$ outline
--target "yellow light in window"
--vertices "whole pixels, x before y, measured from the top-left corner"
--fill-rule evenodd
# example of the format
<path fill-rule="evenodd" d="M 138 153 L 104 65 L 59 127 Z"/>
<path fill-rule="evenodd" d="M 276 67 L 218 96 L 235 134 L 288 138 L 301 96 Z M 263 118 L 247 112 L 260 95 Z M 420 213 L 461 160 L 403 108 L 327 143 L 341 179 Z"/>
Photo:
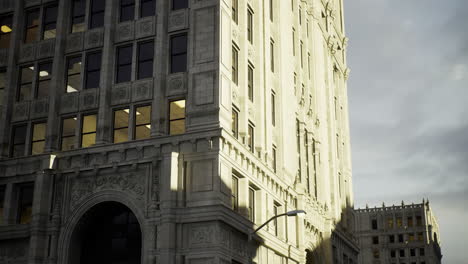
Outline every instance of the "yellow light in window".
<path fill-rule="evenodd" d="M 129 109 L 124 109 L 123 111 L 128 114 L 129 114 Z"/>
<path fill-rule="evenodd" d="M 49 75 L 50 74 L 46 71 L 40 71 L 39 74 L 40 77 L 44 77 Z"/>
<path fill-rule="evenodd" d="M 185 108 L 185 100 L 181 100 L 173 102 L 179 107 L 181 108 Z"/>
<path fill-rule="evenodd" d="M 9 26 L 5 25 L 2 25 L 0 29 L 3 33 L 8 33 L 12 31 L 12 30 Z"/>
<path fill-rule="evenodd" d="M 151 129 L 151 125 L 146 125 L 146 128 Z"/>

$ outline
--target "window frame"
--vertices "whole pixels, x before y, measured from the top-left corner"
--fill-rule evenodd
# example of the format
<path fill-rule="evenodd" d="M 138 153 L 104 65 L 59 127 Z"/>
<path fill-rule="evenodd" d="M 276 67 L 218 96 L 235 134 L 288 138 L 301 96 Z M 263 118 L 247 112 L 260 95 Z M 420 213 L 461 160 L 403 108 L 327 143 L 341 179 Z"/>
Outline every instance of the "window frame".
<path fill-rule="evenodd" d="M 254 27 L 254 12 L 250 5 L 247 5 L 247 39 L 250 44 L 253 45 L 254 41 L 254 33 L 253 35 Z"/>
<path fill-rule="evenodd" d="M 133 131 L 132 140 L 136 140 L 145 139 L 147 138 L 137 138 L 137 128 L 142 126 L 146 126 L 149 125 L 150 132 L 149 138 L 151 137 L 151 130 L 152 124 L 151 120 L 152 114 L 152 104 L 150 103 L 146 103 L 148 104 L 143 104 L 137 105 L 132 108 L 134 108 L 133 121 L 132 125 L 133 127 Z M 149 123 L 137 124 L 137 113 L 139 108 L 143 108 L 144 107 L 149 107 Z"/>
<path fill-rule="evenodd" d="M 252 63 L 248 62 L 247 73 L 247 82 L 248 94 L 248 98 L 250 102 L 254 102 L 254 65 L 253 67 Z"/>
<path fill-rule="evenodd" d="M 239 137 L 239 114 L 240 112 L 238 108 L 233 105 L 232 108 L 231 113 L 232 111 L 231 120 L 232 118 L 231 127 L 231 131 L 234 137 L 234 138 L 238 139 Z"/>
<path fill-rule="evenodd" d="M 186 124 L 187 114 L 186 116 L 187 108 L 187 99 L 184 97 L 180 97 L 182 98 L 176 98 L 169 100 L 168 108 L 168 134 L 172 136 L 172 135 L 176 135 L 185 134 L 186 132 Z M 184 117 L 182 118 L 178 118 L 172 119 L 171 116 L 171 104 L 177 102 L 177 101 L 181 101 L 183 100 L 185 104 L 184 111 Z M 181 121 L 179 120 L 184 120 L 184 133 L 172 134 L 171 129 L 171 123 L 175 121 Z"/>
<path fill-rule="evenodd" d="M 25 12 L 25 14 L 24 21 L 25 19 L 24 28 L 23 43 L 26 44 L 34 43 L 38 41 L 39 41 L 39 37 L 41 21 L 40 22 L 41 9 L 38 7 L 34 8 L 28 9 Z M 31 24 L 31 26 L 29 22 L 30 17 L 28 16 L 33 13 L 37 13 L 37 24 L 34 24 L 33 20 Z M 33 40 L 28 40 L 28 35 L 30 31 L 34 31 L 32 33 Z M 34 30 L 36 30 L 35 34 Z"/>
<path fill-rule="evenodd" d="M 73 34 L 73 33 L 82 32 L 87 30 L 87 26 L 86 19 L 87 21 L 86 12 L 88 5 L 88 0 L 72 0 L 71 4 L 70 13 L 71 11 L 70 19 L 71 17 L 70 24 L 70 28 L 69 32 Z M 78 7 L 74 4 L 78 2 L 83 2 L 84 7 L 82 13 L 79 14 L 75 16 L 75 8 Z M 82 23 L 83 30 L 79 29 L 75 31 L 75 25 L 81 25 Z M 75 23 L 75 20 L 79 20 L 80 19 L 84 20 L 80 23 Z"/>
<path fill-rule="evenodd" d="M 80 130 L 80 121 L 78 117 L 78 115 L 73 115 L 69 116 L 65 116 L 61 117 L 60 144 L 60 151 L 66 151 L 73 150 L 77 148 L 76 146 L 77 140 L 78 139 L 77 134 Z M 67 120 L 68 119 L 74 119 L 75 122 L 74 133 L 73 135 L 64 135 L 64 128 L 65 120 Z M 73 141 L 72 148 L 70 149 L 63 149 L 63 143 L 65 138 L 71 138 L 75 139 Z"/>
<path fill-rule="evenodd" d="M 1 16 L 0 17 L 0 26 L 8 26 L 10 30 L 9 32 L 3 32 L 1 29 L 0 32 L 0 49 L 9 49 L 11 45 L 11 35 L 13 31 L 13 14 L 5 14 Z M 1 45 L 1 44 L 5 44 L 6 45 Z"/>
<path fill-rule="evenodd" d="M 89 14 L 88 29 L 102 28 L 105 24 L 105 13 L 106 7 L 105 0 L 89 0 Z M 100 9 L 95 10 L 93 5 L 95 1 L 102 1 L 104 2 L 103 7 L 104 8 Z M 95 18 L 99 22 L 97 25 L 93 25 L 94 21 Z M 99 17 L 102 13 L 102 24 L 100 24 Z"/>
<path fill-rule="evenodd" d="M 36 67 L 35 63 L 29 63 L 31 64 L 19 65 L 19 74 L 18 78 L 19 78 L 17 94 L 16 95 L 16 101 L 19 102 L 25 101 L 29 101 L 33 98 L 35 78 L 36 72 L 37 67 Z M 27 82 L 24 82 L 22 77 L 23 75 L 22 73 L 23 69 L 27 69 L 25 68 L 29 68 L 32 72 L 31 80 Z M 28 98 L 21 98 L 22 87 L 26 85 L 29 85 L 29 94 Z M 32 67 L 33 69 L 30 68 Z"/>
<path fill-rule="evenodd" d="M 98 113 L 94 112 L 85 112 L 87 113 L 82 113 L 80 116 L 79 137 L 79 148 L 86 148 L 94 146 L 96 143 L 97 132 L 98 124 Z M 97 128 L 93 131 L 87 132 L 84 132 L 84 126 L 85 118 L 88 116 L 95 116 L 96 122 L 95 127 Z M 84 136 L 88 135 L 92 135 L 90 134 L 95 134 L 95 140 L 94 144 L 88 146 L 84 146 L 83 144 L 83 140 Z"/>
<path fill-rule="evenodd" d="M 23 157 L 27 155 L 26 152 L 27 143 L 28 139 L 28 132 L 29 124 L 27 123 L 20 123 L 16 124 L 13 124 L 11 128 L 11 132 L 10 136 L 11 140 L 10 149 L 10 154 L 9 156 L 13 158 Z M 24 129 L 24 137 L 20 143 L 16 143 L 15 136 L 17 133 L 15 132 L 17 128 L 21 127 L 25 128 Z M 22 145 L 22 152 L 17 155 L 15 155 L 15 147 L 19 145 Z"/>
<path fill-rule="evenodd" d="M 34 87 L 35 87 L 32 98 L 36 99 L 45 98 L 49 96 L 50 94 L 50 85 L 52 81 L 53 69 L 53 60 L 45 60 L 47 61 L 38 62 L 37 67 L 35 67 L 35 75 L 36 81 Z M 51 72 L 50 73 L 46 79 L 41 79 L 40 73 L 42 72 L 41 70 L 41 66 L 47 65 L 50 64 L 50 68 Z M 49 84 L 47 88 L 47 91 L 46 96 L 39 96 L 40 84 L 46 82 L 48 82 Z"/>
<path fill-rule="evenodd" d="M 35 183 L 33 182 L 28 182 L 26 183 L 21 183 L 16 186 L 17 190 L 17 202 L 16 223 L 19 224 L 28 224 L 31 222 L 32 218 L 32 212 L 34 205 L 34 199 Z M 22 222 L 22 218 L 23 212 L 29 204 L 23 204 L 23 198 L 24 190 L 27 189 L 32 189 L 32 192 L 31 197 L 32 195 L 30 207 L 31 207 L 31 219 L 27 222 Z"/>
<path fill-rule="evenodd" d="M 122 2 L 125 0 L 120 0 L 119 3 L 119 17 L 118 22 L 121 23 L 123 22 L 135 20 L 135 10 L 136 4 L 135 0 L 133 0 L 131 1 L 133 2 L 124 4 Z M 128 19 L 122 20 L 122 11 L 124 8 L 128 8 L 129 7 L 133 7 L 133 12 L 132 17 Z"/>
<path fill-rule="evenodd" d="M 188 0 L 172 0 L 171 3 L 171 8 L 172 10 L 176 10 L 185 9 L 189 7 L 189 2 Z M 175 3 L 177 2 L 180 2 L 177 6 Z M 180 1 L 184 1 L 182 2 Z"/>
<path fill-rule="evenodd" d="M 248 124 L 248 132 L 247 134 L 248 138 L 247 143 L 248 141 L 247 146 L 250 151 L 250 152 L 255 153 L 255 125 L 249 119 Z"/>
<path fill-rule="evenodd" d="M 83 90 L 92 89 L 96 88 L 96 89 L 100 88 L 101 73 L 102 63 L 102 50 L 95 50 L 86 53 L 85 58 L 84 74 L 83 75 L 84 79 L 82 83 L 82 88 Z M 97 72 L 99 73 L 99 77 L 98 86 L 96 87 L 88 87 L 88 75 L 91 73 L 95 73 Z M 90 57 L 99 54 L 99 66 L 97 69 L 89 70 L 89 67 Z"/>
<path fill-rule="evenodd" d="M 66 67 L 65 89 L 65 93 L 71 93 L 78 92 L 82 91 L 84 86 L 83 81 L 84 76 L 83 75 L 84 67 L 83 58 L 83 54 L 75 54 L 77 55 L 73 55 L 66 57 Z M 68 92 L 68 87 L 70 76 L 77 76 L 75 75 L 79 75 L 80 85 L 76 91 L 74 91 Z M 69 74 L 70 61 L 73 59 L 79 59 L 78 65 L 79 63 L 80 67 L 80 68 L 78 73 Z"/>
<path fill-rule="evenodd" d="M 41 27 L 41 40 L 52 39 L 56 38 L 57 28 L 58 10 L 58 3 L 56 2 L 51 4 L 50 4 L 43 7 L 43 11 Z M 55 31 L 55 37 L 47 38 L 45 37 L 45 33 L 50 30 L 46 30 L 46 29 L 48 25 L 54 25 L 53 31 L 54 29 Z M 55 8 L 56 10 L 56 17 L 54 17 L 54 19 L 50 21 L 47 21 L 48 10 L 52 8 Z"/>
<path fill-rule="evenodd" d="M 273 39 L 271 37 L 270 40 L 270 69 L 273 74 L 275 71 L 275 57 L 274 59 L 275 53 L 275 43 Z"/>
<path fill-rule="evenodd" d="M 151 16 L 155 16 L 156 14 L 156 4 L 155 0 L 140 0 L 139 13 L 139 18 L 142 18 Z M 143 9 L 144 3 L 148 3 L 148 2 L 152 3 L 153 7 L 151 10 L 152 12 L 149 14 L 147 14 L 143 15 L 143 10 L 150 10 L 148 9 Z"/>
<path fill-rule="evenodd" d="M 29 146 L 28 155 L 39 155 L 44 153 L 45 151 L 45 147 L 47 135 L 47 121 L 45 120 L 39 120 L 31 123 L 30 130 Z M 40 124 L 44 124 L 45 127 L 43 128 L 45 129 L 44 134 L 44 138 L 37 140 L 34 139 L 35 131 L 35 126 L 38 125 L 42 125 Z M 38 153 L 33 153 L 33 148 L 35 143 L 40 143 L 38 142 L 43 142 L 44 144 L 44 149 L 42 149 L 42 152 Z"/>
<path fill-rule="evenodd" d="M 248 194 L 248 218 L 251 222 L 255 223 L 255 218 L 256 209 L 255 211 L 256 201 L 255 203 L 256 195 L 256 190 L 253 186 L 249 186 Z"/>
<path fill-rule="evenodd" d="M 231 78 L 233 83 L 237 85 L 238 85 L 239 79 L 239 49 L 235 43 L 233 41 L 232 46 L 231 63 L 232 68 L 231 70 L 232 78 Z"/>
<path fill-rule="evenodd" d="M 238 0 L 232 0 L 231 5 L 231 11 L 232 13 L 231 12 L 232 19 L 237 25 L 238 23 Z"/>
<path fill-rule="evenodd" d="M 132 75 L 132 71 L 134 47 L 133 43 L 129 44 L 123 45 L 116 47 L 116 57 L 115 68 L 116 66 L 115 73 L 115 84 L 130 82 L 133 80 Z M 119 59 L 120 53 L 124 48 L 130 48 L 129 50 L 131 51 L 130 58 L 130 62 L 122 63 L 121 63 Z M 128 81 L 127 79 L 119 81 L 119 70 L 123 67 L 128 67 L 126 66 L 130 66 L 130 75 Z"/>
<path fill-rule="evenodd" d="M 154 43 L 155 45 L 154 40 L 150 40 L 146 41 L 142 41 L 137 43 L 137 52 L 136 67 L 136 80 L 151 78 L 153 77 L 154 67 Z M 141 57 L 140 50 L 142 45 L 146 45 L 144 44 L 152 44 L 152 49 L 151 58 L 142 60 L 140 57 Z M 140 69 L 142 66 L 140 65 L 147 62 L 151 62 L 151 72 L 150 76 L 142 77 L 140 75 Z"/>
<path fill-rule="evenodd" d="M 131 113 L 132 111 L 130 106 L 122 106 L 124 107 L 115 108 L 112 110 L 113 116 L 112 121 L 113 119 L 112 126 L 112 132 L 113 130 L 112 136 L 112 140 L 113 144 L 121 143 L 126 142 L 130 140 L 130 136 L 129 136 L 131 125 Z M 128 118 L 125 126 L 120 127 L 116 127 L 116 113 L 120 111 L 122 111 L 127 113 L 128 114 Z M 127 135 L 126 140 L 121 141 L 117 142 L 116 141 L 115 133 L 120 130 L 124 130 L 126 129 L 127 131 Z M 128 112 L 126 111 L 124 110 L 128 110 Z"/>
<path fill-rule="evenodd" d="M 232 172 L 231 179 L 231 209 L 236 212 L 240 211 L 239 210 L 239 177 L 233 173 Z"/>
<path fill-rule="evenodd" d="M 188 44 L 189 38 L 188 40 L 188 35 L 185 31 L 184 33 L 176 34 L 170 36 L 169 39 L 170 43 L 169 44 L 169 54 L 170 58 L 169 65 L 169 73 L 171 74 L 183 72 L 187 72 L 188 70 Z M 183 52 L 174 52 L 174 47 L 173 41 L 176 41 L 174 40 L 181 37 L 185 37 L 185 51 Z M 175 68 L 174 57 L 185 56 L 184 65 L 183 70 L 176 70 Z"/>

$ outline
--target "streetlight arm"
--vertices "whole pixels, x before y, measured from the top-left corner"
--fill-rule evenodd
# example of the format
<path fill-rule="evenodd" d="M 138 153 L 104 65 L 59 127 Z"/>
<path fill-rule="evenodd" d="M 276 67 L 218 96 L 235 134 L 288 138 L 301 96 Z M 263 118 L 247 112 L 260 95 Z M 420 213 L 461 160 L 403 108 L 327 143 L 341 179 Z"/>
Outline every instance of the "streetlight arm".
<path fill-rule="evenodd" d="M 282 216 L 286 216 L 287 214 L 288 213 L 284 213 L 282 214 L 276 215 L 272 217 L 267 221 L 260 226 L 251 233 L 252 235 L 259 231 L 262 228 L 275 219 Z"/>

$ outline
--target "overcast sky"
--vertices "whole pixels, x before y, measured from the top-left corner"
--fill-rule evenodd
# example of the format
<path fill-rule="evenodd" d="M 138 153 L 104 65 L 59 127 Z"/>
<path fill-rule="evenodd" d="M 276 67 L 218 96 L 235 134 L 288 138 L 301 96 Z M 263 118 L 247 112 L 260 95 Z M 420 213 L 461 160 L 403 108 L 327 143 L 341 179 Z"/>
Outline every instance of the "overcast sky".
<path fill-rule="evenodd" d="M 348 63 L 351 73 L 348 85 L 354 184 L 356 207 L 372 206 L 386 204 L 399 204 L 403 201 L 419 203 L 427 196 L 438 219 L 441 232 L 443 263 L 452 264 L 467 264 L 468 220 L 468 0 L 345 0 L 345 15 L 347 35 L 350 39 L 348 49 Z"/>

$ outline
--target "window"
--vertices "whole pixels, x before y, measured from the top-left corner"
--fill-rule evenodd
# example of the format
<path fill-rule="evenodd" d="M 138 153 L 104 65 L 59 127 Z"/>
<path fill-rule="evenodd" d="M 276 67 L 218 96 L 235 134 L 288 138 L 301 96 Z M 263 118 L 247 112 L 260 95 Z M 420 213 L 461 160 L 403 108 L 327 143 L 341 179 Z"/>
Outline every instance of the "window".
<path fill-rule="evenodd" d="M 373 230 L 377 230 L 378 229 L 377 220 L 378 219 L 372 219 L 371 224 L 371 226 Z"/>
<path fill-rule="evenodd" d="M 4 208 L 5 192 L 5 186 L 0 186 L 0 226 L 3 222 L 4 214 Z"/>
<path fill-rule="evenodd" d="M 232 131 L 233 135 L 237 140 L 238 136 L 239 112 L 233 105 L 232 107 Z"/>
<path fill-rule="evenodd" d="M 5 91 L 6 83 L 6 73 L 5 69 L 0 69 L 0 107 L 3 103 L 4 91 Z"/>
<path fill-rule="evenodd" d="M 271 72 L 274 72 L 275 70 L 275 68 L 274 53 L 275 55 L 274 50 L 274 42 L 271 38 L 270 41 L 270 66 Z"/>
<path fill-rule="evenodd" d="M 295 45 L 296 39 L 295 41 L 296 37 L 296 33 L 295 28 L 292 28 L 292 48 L 293 56 L 296 56 L 296 50 Z"/>
<path fill-rule="evenodd" d="M 47 97 L 49 96 L 49 92 L 52 73 L 52 62 L 44 62 L 46 63 L 39 64 L 38 68 L 37 77 L 38 83 L 37 81 L 36 93 L 35 97 L 38 98 L 42 98 Z"/>
<path fill-rule="evenodd" d="M 425 249 L 424 248 L 420 248 L 419 251 L 419 256 L 425 256 Z"/>
<path fill-rule="evenodd" d="M 12 28 L 12 15 L 10 15 L 6 16 L 0 17 L 0 49 L 7 49 L 10 47 L 10 43 Z"/>
<path fill-rule="evenodd" d="M 237 25 L 238 21 L 238 0 L 232 0 L 232 19 Z"/>
<path fill-rule="evenodd" d="M 138 44 L 138 52 L 137 79 L 140 79 L 149 78 L 153 76 L 153 70 L 154 48 L 154 42 L 144 42 Z"/>
<path fill-rule="evenodd" d="M 373 238 L 372 236 L 372 243 L 375 245 L 379 244 L 379 237 L 378 236 L 374 236 Z"/>
<path fill-rule="evenodd" d="M 71 150 L 75 148 L 75 136 L 77 125 L 77 119 L 76 117 L 72 117 L 70 118 L 66 118 L 62 120 L 61 147 L 61 151 Z"/>
<path fill-rule="evenodd" d="M 184 34 L 182 35 L 172 36 L 171 39 L 171 45 L 170 49 L 171 55 L 171 60 L 170 62 L 171 66 L 170 70 L 171 73 L 184 72 L 187 70 L 187 36 L 188 35 Z"/>
<path fill-rule="evenodd" d="M 273 23 L 274 17 L 274 4 L 273 0 L 269 0 L 269 13 L 270 21 L 272 21 Z"/>
<path fill-rule="evenodd" d="M 45 146 L 46 128 L 46 124 L 45 122 L 43 123 L 39 123 L 33 124 L 32 136 L 31 143 L 31 154 L 33 155 L 38 154 L 42 154 L 44 151 Z"/>
<path fill-rule="evenodd" d="M 118 143 L 128 141 L 128 136 L 129 120 L 130 108 L 126 108 L 124 109 L 114 111 L 113 140 L 114 143 Z"/>
<path fill-rule="evenodd" d="M 298 16 L 299 14 L 299 24 L 302 25 L 302 9 L 303 8 L 299 7 Z"/>
<path fill-rule="evenodd" d="M 253 12 L 251 8 L 249 7 L 248 6 L 247 13 L 247 38 L 249 42 L 249 43 L 253 44 Z"/>
<path fill-rule="evenodd" d="M 404 241 L 404 235 L 403 234 L 399 234 L 398 237 L 398 241 L 399 243 L 403 243 Z"/>
<path fill-rule="evenodd" d="M 300 127 L 300 122 L 297 118 L 296 120 L 296 147 L 297 151 L 298 169 L 297 173 L 300 180 L 301 179 L 302 179 L 302 166 L 301 149 L 301 145 L 300 132 L 301 134 Z"/>
<path fill-rule="evenodd" d="M 380 257 L 380 251 L 378 249 L 374 249 L 373 251 L 373 255 L 374 259 L 379 259 Z"/>
<path fill-rule="evenodd" d="M 134 19 L 135 9 L 135 0 L 120 0 L 120 16 L 119 21 L 122 22 L 129 21 Z"/>
<path fill-rule="evenodd" d="M 248 69 L 248 97 L 251 102 L 253 102 L 254 92 L 254 72 L 253 67 L 249 62 Z"/>
<path fill-rule="evenodd" d="M 56 36 L 57 13 L 57 5 L 53 5 L 44 8 L 44 13 L 42 33 L 42 39 L 48 39 L 55 38 Z"/>
<path fill-rule="evenodd" d="M 416 256 L 416 250 L 413 248 L 411 248 L 410 251 L 410 256 L 412 256 L 412 257 Z"/>
<path fill-rule="evenodd" d="M 34 74 L 34 69 L 35 69 L 33 65 L 29 65 L 27 66 L 21 67 L 20 72 L 20 85 L 19 92 L 17 96 L 17 101 L 21 101 L 30 100 L 31 98 L 32 90 L 32 86 Z"/>
<path fill-rule="evenodd" d="M 391 243 L 395 243 L 395 236 L 393 235 L 389 235 L 389 242 Z"/>
<path fill-rule="evenodd" d="M 132 46 L 126 46 L 122 47 L 119 47 L 117 51 L 117 75 L 116 82 L 118 83 L 127 82 L 131 81 L 132 57 L 133 51 L 133 50 Z"/>
<path fill-rule="evenodd" d="M 412 227 L 413 225 L 413 218 L 412 217 L 408 217 L 407 220 L 408 227 Z"/>
<path fill-rule="evenodd" d="M 414 233 L 410 233 L 409 236 L 409 241 L 414 241 L 415 239 L 415 234 Z"/>
<path fill-rule="evenodd" d="M 20 157 L 25 155 L 26 138 L 27 130 L 27 124 L 23 124 L 21 125 L 15 126 L 13 129 L 12 139 L 11 156 L 14 157 Z"/>
<path fill-rule="evenodd" d="M 422 217 L 420 216 L 416 216 L 416 225 L 418 226 L 422 226 Z"/>
<path fill-rule="evenodd" d="M 418 239 L 419 241 L 423 241 L 424 240 L 423 237 L 423 233 L 422 232 L 418 232 L 417 236 L 418 234 Z"/>
<path fill-rule="evenodd" d="M 391 258 L 395 258 L 396 256 L 396 251 L 395 250 L 391 250 L 390 252 L 390 256 Z"/>
<path fill-rule="evenodd" d="M 277 170 L 277 150 L 275 145 L 273 145 L 272 148 L 272 163 L 273 171 L 276 172 Z"/>
<path fill-rule="evenodd" d="M 402 227 L 403 226 L 402 217 L 398 217 L 396 218 L 397 226 L 398 227 Z"/>
<path fill-rule="evenodd" d="M 254 128 L 253 124 L 249 122 L 248 127 L 248 144 L 247 144 L 250 151 L 253 152 L 254 152 Z"/>
<path fill-rule="evenodd" d="M 155 0 L 141 0 L 140 11 L 140 16 L 141 18 L 155 15 Z"/>
<path fill-rule="evenodd" d="M 149 138 L 150 137 L 151 127 L 151 106 L 147 105 L 148 106 L 141 106 L 136 108 L 135 113 L 135 130 L 134 137 L 136 140 L 141 139 Z"/>
<path fill-rule="evenodd" d="M 30 10 L 26 12 L 26 23 L 24 39 L 24 43 L 31 43 L 37 41 L 39 36 L 38 34 L 39 28 L 39 9 L 33 9 L 35 10 Z"/>
<path fill-rule="evenodd" d="M 253 187 L 249 187 L 249 196 L 248 211 L 249 217 L 248 217 L 250 221 L 255 222 L 255 190 Z"/>
<path fill-rule="evenodd" d="M 393 217 L 392 218 L 388 218 L 387 221 L 387 225 L 389 229 L 393 229 L 394 224 Z"/>
<path fill-rule="evenodd" d="M 172 0 L 172 9 L 175 10 L 181 9 L 188 8 L 188 0 Z"/>
<path fill-rule="evenodd" d="M 90 115 L 85 115 L 82 120 L 81 146 L 82 148 L 89 147 L 94 145 L 96 141 L 96 130 L 97 116 L 96 114 L 92 114 Z"/>
<path fill-rule="evenodd" d="M 239 179 L 234 175 L 232 175 L 231 192 L 231 206 L 232 210 L 237 211 L 238 211 L 239 207 L 239 193 L 238 195 Z"/>
<path fill-rule="evenodd" d="M 275 236 L 278 236 L 278 218 L 275 218 L 273 221 L 273 227 Z M 273 216 L 277 216 L 279 212 L 279 203 L 278 205 L 275 201 L 274 203 L 273 208 Z"/>
<path fill-rule="evenodd" d="M 26 184 L 19 186 L 18 207 L 18 223 L 21 224 L 28 224 L 31 222 L 32 216 L 33 194 L 34 189 L 34 185 L 31 183 L 27 184 Z"/>
<path fill-rule="evenodd" d="M 101 63 L 102 53 L 100 52 L 95 52 L 87 55 L 86 65 L 85 80 L 85 89 L 98 88 L 100 83 L 100 75 Z"/>
<path fill-rule="evenodd" d="M 303 68 L 303 43 L 304 42 L 300 41 L 300 58 L 301 68 Z"/>
<path fill-rule="evenodd" d="M 71 33 L 80 32 L 84 32 L 86 27 L 85 23 L 85 19 L 86 1 L 88 0 L 73 0 L 72 11 L 72 22 Z"/>
<path fill-rule="evenodd" d="M 104 25 L 105 1 L 106 2 L 105 0 L 91 0 L 91 5 L 90 24 L 90 29 L 101 27 L 105 26 Z"/>
<path fill-rule="evenodd" d="M 308 55 L 308 62 L 307 60 L 308 66 L 308 78 L 310 81 L 311 77 L 311 56 L 309 52 Z"/>
<path fill-rule="evenodd" d="M 237 86 L 238 82 L 238 49 L 233 43 L 232 50 L 232 80 Z"/>
<path fill-rule="evenodd" d="M 172 135 L 176 135 L 185 133 L 185 116 L 186 100 L 184 99 L 182 100 L 178 100 L 170 102 L 169 117 L 169 134 Z"/>
<path fill-rule="evenodd" d="M 271 111 L 272 125 L 275 126 L 276 126 L 276 96 L 274 92 L 272 90 L 271 97 Z"/>
<path fill-rule="evenodd" d="M 399 252 L 399 256 L 401 257 L 405 257 L 405 250 L 404 249 L 400 249 Z"/>
<path fill-rule="evenodd" d="M 73 92 L 77 92 L 81 90 L 81 81 L 82 83 L 81 74 L 81 56 L 77 56 L 79 57 L 72 57 L 68 59 L 67 66 L 67 83 L 66 92 L 69 93 Z"/>

